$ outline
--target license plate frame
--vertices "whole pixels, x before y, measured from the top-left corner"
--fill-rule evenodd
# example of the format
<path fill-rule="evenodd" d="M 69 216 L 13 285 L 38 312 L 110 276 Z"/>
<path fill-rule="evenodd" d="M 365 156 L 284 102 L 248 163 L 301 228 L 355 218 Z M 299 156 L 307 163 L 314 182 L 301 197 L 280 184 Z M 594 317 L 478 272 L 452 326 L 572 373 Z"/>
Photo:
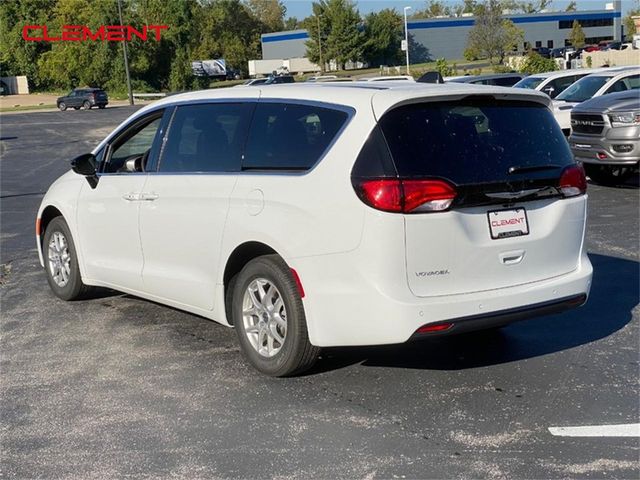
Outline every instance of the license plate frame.
<path fill-rule="evenodd" d="M 487 216 L 490 236 L 494 240 L 524 236 L 529 235 L 530 229 L 526 209 L 523 207 L 512 208 L 488 211 Z M 517 222 L 510 222 L 510 220 L 520 220 Z M 501 222 L 497 226 L 495 222 Z M 509 229 L 512 226 L 516 228 Z M 505 221 L 509 223 L 502 223 Z"/>

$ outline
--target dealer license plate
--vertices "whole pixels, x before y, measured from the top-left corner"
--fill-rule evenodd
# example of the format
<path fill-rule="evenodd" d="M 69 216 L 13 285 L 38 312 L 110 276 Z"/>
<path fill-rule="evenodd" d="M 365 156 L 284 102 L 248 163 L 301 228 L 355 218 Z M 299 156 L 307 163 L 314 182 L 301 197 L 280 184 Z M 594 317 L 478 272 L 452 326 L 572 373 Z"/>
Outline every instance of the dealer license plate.
<path fill-rule="evenodd" d="M 492 211 L 488 212 L 488 217 L 491 239 L 499 239 L 520 236 L 529 234 L 528 222 L 526 212 L 524 208 L 517 208 L 508 210 Z"/>

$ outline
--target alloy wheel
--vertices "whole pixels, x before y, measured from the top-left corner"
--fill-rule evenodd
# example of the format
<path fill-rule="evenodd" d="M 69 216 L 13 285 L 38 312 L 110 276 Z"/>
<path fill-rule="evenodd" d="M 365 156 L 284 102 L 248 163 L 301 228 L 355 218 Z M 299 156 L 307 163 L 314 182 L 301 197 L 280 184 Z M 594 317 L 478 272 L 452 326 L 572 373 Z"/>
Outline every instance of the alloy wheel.
<path fill-rule="evenodd" d="M 244 294 L 242 307 L 243 327 L 247 338 L 252 346 L 261 356 L 269 358 L 274 356 L 280 351 L 284 344 L 287 332 L 287 317 L 286 310 L 281 293 L 273 283 L 264 278 L 256 278 L 249 284 Z"/>
<path fill-rule="evenodd" d="M 48 247 L 48 257 L 49 271 L 52 278 L 56 285 L 60 287 L 65 287 L 69 282 L 71 275 L 71 257 L 67 240 L 62 232 L 55 231 L 51 237 Z"/>

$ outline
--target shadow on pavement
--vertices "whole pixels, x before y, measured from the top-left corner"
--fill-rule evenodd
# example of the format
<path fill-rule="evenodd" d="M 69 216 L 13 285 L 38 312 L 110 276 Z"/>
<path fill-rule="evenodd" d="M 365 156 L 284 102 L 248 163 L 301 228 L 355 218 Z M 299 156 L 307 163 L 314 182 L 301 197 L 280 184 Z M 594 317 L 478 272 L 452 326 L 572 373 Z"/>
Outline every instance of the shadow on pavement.
<path fill-rule="evenodd" d="M 459 370 L 511 362 L 548 354 L 593 342 L 606 337 L 621 329 L 631 321 L 633 308 L 639 303 L 639 262 L 595 254 L 590 256 L 594 269 L 593 284 L 589 300 L 585 306 L 562 314 L 537 318 L 520 322 L 500 329 L 447 337 L 425 339 L 421 341 L 398 345 L 374 347 L 334 348 L 324 350 L 322 358 L 308 374 L 310 375 L 341 368 L 357 363 L 367 366 L 378 366 L 404 368 L 442 370 Z"/>

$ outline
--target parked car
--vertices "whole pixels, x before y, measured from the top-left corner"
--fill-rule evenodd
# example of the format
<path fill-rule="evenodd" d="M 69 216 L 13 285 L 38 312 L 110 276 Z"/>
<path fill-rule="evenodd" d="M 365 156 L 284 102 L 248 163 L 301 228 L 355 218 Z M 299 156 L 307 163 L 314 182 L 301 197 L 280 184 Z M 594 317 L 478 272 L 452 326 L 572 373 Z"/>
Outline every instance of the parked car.
<path fill-rule="evenodd" d="M 550 57 L 553 58 L 564 58 L 567 51 L 567 47 L 556 47 L 558 48 L 553 48 L 550 53 Z"/>
<path fill-rule="evenodd" d="M 585 69 L 579 69 L 563 70 L 538 74 L 534 74 L 524 78 L 512 86 L 516 88 L 526 88 L 544 92 L 552 98 L 556 98 L 561 93 L 568 87 L 578 80 L 589 74 L 596 73 L 605 69 Z"/>
<path fill-rule="evenodd" d="M 586 302 L 593 271 L 585 250 L 586 181 L 552 115 L 549 98 L 539 92 L 472 85 L 434 85 L 391 82 L 373 87 L 360 81 L 352 84 L 294 85 L 244 90 L 216 89 L 170 96 L 136 111 L 89 153 L 73 159 L 72 168 L 49 188 L 38 211 L 36 225 L 38 253 L 52 291 L 65 301 L 77 298 L 92 286 L 104 286 L 162 303 L 234 326 L 243 354 L 255 368 L 271 376 L 291 375 L 311 367 L 321 347 L 393 344 L 413 339 L 498 327 L 514 321 L 576 307 Z"/>
<path fill-rule="evenodd" d="M 576 160 L 582 162 L 587 173 L 594 182 L 606 185 L 613 185 L 622 183 L 637 172 L 640 160 L 640 96 L 637 91 L 624 91 L 587 100 L 574 108 L 571 113 L 571 134 L 569 141 Z"/>
<path fill-rule="evenodd" d="M 289 83 L 294 83 L 295 81 L 294 77 L 291 75 L 273 75 L 268 77 L 266 82 L 264 82 L 264 85 L 280 84 Z"/>
<path fill-rule="evenodd" d="M 531 50 L 544 58 L 551 58 L 552 49 L 545 47 L 536 47 Z"/>
<path fill-rule="evenodd" d="M 312 76 L 307 79 L 306 82 L 316 82 L 326 80 L 335 80 L 339 78 L 335 75 L 315 75 L 317 76 Z"/>
<path fill-rule="evenodd" d="M 237 86 L 256 86 L 264 84 L 269 80 L 266 76 L 265 78 L 250 79 Z"/>
<path fill-rule="evenodd" d="M 81 109 L 88 110 L 95 106 L 96 106 L 103 110 L 108 104 L 108 97 L 106 92 L 99 88 L 79 88 L 71 91 L 68 95 L 57 98 L 57 106 L 61 111 L 65 111 L 68 108 L 73 108 L 77 110 Z"/>
<path fill-rule="evenodd" d="M 607 69 L 601 72 L 588 75 L 577 81 L 555 98 L 554 103 L 554 112 L 556 119 L 567 136 L 569 136 L 571 127 L 570 120 L 570 114 L 572 109 L 580 103 L 594 97 L 617 92 L 629 90 L 637 90 L 640 94 L 640 69 L 637 67 L 619 67 Z"/>
<path fill-rule="evenodd" d="M 599 51 L 600 49 L 599 45 L 587 45 L 580 50 L 591 53 L 592 52 Z"/>
<path fill-rule="evenodd" d="M 526 74 L 514 73 L 475 75 L 451 77 L 445 77 L 445 83 L 453 82 L 454 83 L 466 83 L 480 85 L 490 85 L 510 87 L 521 80 L 526 77 Z"/>
<path fill-rule="evenodd" d="M 359 81 L 376 82 L 398 81 L 402 81 L 415 82 L 415 80 L 412 76 L 408 75 L 389 75 L 385 76 L 379 76 L 362 78 L 358 79 Z"/>

